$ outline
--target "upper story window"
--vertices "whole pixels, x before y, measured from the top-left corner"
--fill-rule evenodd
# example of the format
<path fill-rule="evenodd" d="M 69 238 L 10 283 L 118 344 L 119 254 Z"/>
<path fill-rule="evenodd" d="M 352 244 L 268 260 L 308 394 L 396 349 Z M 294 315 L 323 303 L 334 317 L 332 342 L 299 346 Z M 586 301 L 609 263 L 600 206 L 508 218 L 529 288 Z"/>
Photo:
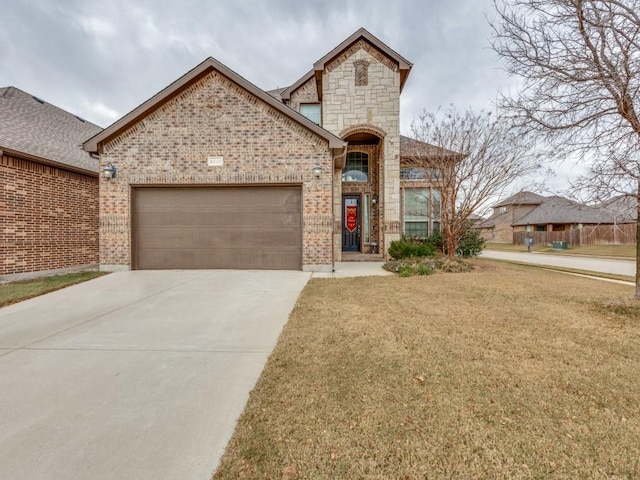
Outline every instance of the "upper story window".
<path fill-rule="evenodd" d="M 342 171 L 342 182 L 368 182 L 368 154 L 361 152 L 349 152 L 346 159 L 345 166 Z"/>
<path fill-rule="evenodd" d="M 319 103 L 312 103 L 314 104 L 308 103 L 310 104 L 300 104 L 300 113 L 307 118 L 313 122 L 319 125 L 321 124 L 321 107 Z"/>
<path fill-rule="evenodd" d="M 400 174 L 400 178 L 404 180 L 440 180 L 441 176 L 440 170 L 435 168 L 415 167 L 401 167 Z"/>
<path fill-rule="evenodd" d="M 369 62 L 365 60 L 354 60 L 355 74 L 355 86 L 368 86 L 368 72 Z"/>

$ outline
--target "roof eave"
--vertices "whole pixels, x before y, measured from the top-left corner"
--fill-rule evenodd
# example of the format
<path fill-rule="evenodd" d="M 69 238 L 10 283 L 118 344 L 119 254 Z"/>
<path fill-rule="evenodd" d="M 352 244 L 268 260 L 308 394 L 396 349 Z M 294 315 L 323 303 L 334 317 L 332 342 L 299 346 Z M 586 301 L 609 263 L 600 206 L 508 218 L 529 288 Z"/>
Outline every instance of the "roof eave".
<path fill-rule="evenodd" d="M 282 92 L 281 93 L 281 98 L 284 100 L 289 100 L 292 93 L 294 92 L 301 86 L 309 80 L 314 77 L 314 70 L 311 70 L 304 75 L 294 83 Z"/>
<path fill-rule="evenodd" d="M 86 169 L 66 163 L 52 160 L 47 158 L 23 152 L 0 145 L 0 157 L 4 154 L 33 161 L 64 170 L 95 177 L 99 176 L 99 170 L 94 171 Z"/>

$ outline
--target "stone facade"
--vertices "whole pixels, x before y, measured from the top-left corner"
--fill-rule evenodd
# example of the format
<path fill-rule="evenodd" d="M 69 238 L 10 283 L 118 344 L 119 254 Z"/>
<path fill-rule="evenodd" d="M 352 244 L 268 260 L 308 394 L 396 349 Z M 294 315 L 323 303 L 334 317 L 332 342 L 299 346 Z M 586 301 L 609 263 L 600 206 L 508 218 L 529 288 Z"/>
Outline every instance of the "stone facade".
<path fill-rule="evenodd" d="M 371 241 L 378 243 L 381 252 L 386 252 L 390 242 L 400 237 L 401 229 L 400 156 L 399 114 L 400 104 L 400 74 L 396 63 L 364 39 L 360 39 L 329 62 L 322 74 L 322 127 L 345 140 L 352 134 L 367 133 L 376 136 L 380 141 L 371 159 L 370 170 L 371 174 L 368 185 L 341 185 L 341 171 L 334 172 L 334 216 L 335 220 L 334 239 L 335 260 L 341 260 L 342 240 L 342 195 L 350 193 L 367 193 L 380 197 L 377 205 L 372 209 L 371 230 Z M 301 103 L 318 102 L 316 79 L 312 77 L 292 92 L 288 106 L 299 111 Z M 349 151 L 361 151 L 364 147 L 350 146 Z M 371 247 L 363 244 L 362 250 L 367 253 Z"/>
<path fill-rule="evenodd" d="M 380 160 L 382 168 L 380 182 L 380 203 L 378 207 L 382 209 L 383 235 L 380 239 L 379 248 L 386 253 L 389 243 L 399 237 L 400 216 L 399 121 L 400 77 L 397 67 L 362 39 L 346 52 L 328 65 L 323 75 L 323 127 L 344 138 L 347 132 L 354 133 L 361 128 L 373 127 L 377 130 L 385 133 L 381 141 L 381 149 Z M 368 61 L 368 84 L 364 86 L 356 86 L 356 62 Z M 338 212 L 341 207 L 341 199 L 337 199 Z"/>
<path fill-rule="evenodd" d="M 98 176 L 85 175 L 50 166 L 31 160 L 11 156 L 4 153 L 0 162 L 0 251 L 0 276 L 9 278 L 28 273 L 95 267 L 98 261 Z"/>
<path fill-rule="evenodd" d="M 131 264 L 131 203 L 132 187 L 148 185 L 192 185 L 209 186 L 232 185 L 302 185 L 303 207 L 303 269 L 327 269 L 332 265 L 332 178 L 328 173 L 316 179 L 312 171 L 313 165 L 320 165 L 325 173 L 333 171 L 333 158 L 327 141 L 267 104 L 216 70 L 209 72 L 101 146 L 100 159 L 103 167 L 109 162 L 117 166 L 117 178 L 102 181 L 100 192 L 100 262 L 103 269 L 129 268 Z M 224 158 L 223 166 L 208 166 L 207 158 L 212 156 Z"/>

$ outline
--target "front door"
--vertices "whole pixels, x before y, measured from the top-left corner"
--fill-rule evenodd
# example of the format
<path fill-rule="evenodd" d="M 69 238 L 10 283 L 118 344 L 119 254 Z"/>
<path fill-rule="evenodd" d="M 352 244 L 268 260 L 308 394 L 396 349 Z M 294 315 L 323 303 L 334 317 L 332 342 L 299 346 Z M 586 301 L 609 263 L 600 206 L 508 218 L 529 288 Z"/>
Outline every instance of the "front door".
<path fill-rule="evenodd" d="M 355 252 L 360 251 L 360 196 L 345 196 L 343 199 L 342 219 L 343 229 L 343 233 L 342 250 L 346 252 Z"/>

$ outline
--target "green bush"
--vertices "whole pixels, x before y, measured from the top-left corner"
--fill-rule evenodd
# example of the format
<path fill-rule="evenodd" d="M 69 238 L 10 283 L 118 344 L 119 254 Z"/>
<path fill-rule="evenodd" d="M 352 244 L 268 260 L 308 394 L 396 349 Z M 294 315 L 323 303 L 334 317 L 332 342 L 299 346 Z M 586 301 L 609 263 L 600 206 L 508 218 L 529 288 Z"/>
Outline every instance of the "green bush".
<path fill-rule="evenodd" d="M 458 257 L 452 258 L 447 257 L 441 254 L 437 254 L 432 257 L 413 257 L 397 260 L 391 260 L 382 267 L 386 270 L 397 274 L 402 277 L 407 277 L 415 275 L 429 275 L 437 273 L 461 273 L 473 270 L 473 264 L 466 260 Z"/>
<path fill-rule="evenodd" d="M 436 247 L 430 243 L 428 243 L 424 240 L 401 238 L 403 239 L 391 242 L 389 249 L 389 255 L 394 259 L 399 259 L 413 257 L 431 257 L 435 255 L 436 251 Z"/>
<path fill-rule="evenodd" d="M 414 270 L 412 266 L 410 265 L 404 265 L 398 269 L 398 276 L 403 277 L 409 277 L 414 275 Z"/>
<path fill-rule="evenodd" d="M 419 275 L 431 275 L 431 274 L 435 273 L 435 269 L 429 265 L 421 264 L 419 265 L 418 265 L 416 269 L 416 273 Z"/>
<path fill-rule="evenodd" d="M 469 229 L 458 239 L 458 243 L 456 247 L 456 255 L 466 258 L 478 256 L 482 251 L 485 245 L 485 240 L 481 237 L 479 229 Z"/>

